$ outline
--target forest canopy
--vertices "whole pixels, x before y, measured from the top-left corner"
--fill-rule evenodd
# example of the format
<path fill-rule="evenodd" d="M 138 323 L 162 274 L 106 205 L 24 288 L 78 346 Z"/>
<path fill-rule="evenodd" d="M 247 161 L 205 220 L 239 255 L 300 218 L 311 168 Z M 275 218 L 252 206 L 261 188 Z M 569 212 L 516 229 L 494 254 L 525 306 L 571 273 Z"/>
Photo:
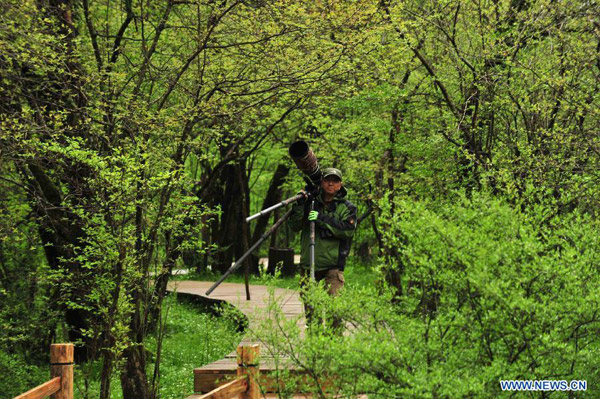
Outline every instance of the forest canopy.
<path fill-rule="evenodd" d="M 445 1 L 150 0 L 4 0 L 0 10 L 0 362 L 40 362 L 52 341 L 77 342 L 76 361 L 101 361 L 100 396 L 108 399 L 119 375 L 124 398 L 149 398 L 155 396 L 145 345 L 161 319 L 166 287 L 174 269 L 183 268 L 220 274 L 268 229 L 268 217 L 246 224 L 245 217 L 298 192 L 305 185 L 286 152 L 294 140 L 307 140 L 323 165 L 340 168 L 361 220 L 353 245 L 353 261 L 377 272 L 373 287 L 385 291 L 398 326 L 413 326 L 412 335 L 422 338 L 433 324 L 441 333 L 418 350 L 427 359 L 420 378 L 466 368 L 464 361 L 481 366 L 482 372 L 469 377 L 484 385 L 451 393 L 432 383 L 427 391 L 403 390 L 405 397 L 487 397 L 481 388 L 501 375 L 577 378 L 598 382 L 599 322 L 597 242 L 600 156 L 600 5 L 594 0 L 572 2 L 543 0 Z M 395 386 L 409 383 L 411 371 L 387 379 L 384 369 L 381 379 Z M 272 244 L 294 246 L 294 238 L 280 232 Z M 258 275 L 258 259 L 267 246 L 249 260 L 249 270 Z M 465 359 L 453 359 L 445 346 L 464 351 Z"/>

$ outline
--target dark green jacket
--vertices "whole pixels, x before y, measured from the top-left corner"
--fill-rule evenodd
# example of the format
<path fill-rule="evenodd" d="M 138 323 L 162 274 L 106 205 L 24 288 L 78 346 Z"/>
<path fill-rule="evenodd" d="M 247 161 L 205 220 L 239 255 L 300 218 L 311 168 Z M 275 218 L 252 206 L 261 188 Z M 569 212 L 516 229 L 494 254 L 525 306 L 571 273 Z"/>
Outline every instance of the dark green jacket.
<path fill-rule="evenodd" d="M 344 269 L 349 252 L 352 237 L 356 228 L 356 207 L 346 199 L 347 192 L 343 186 L 329 206 L 325 206 L 321 194 L 315 199 L 315 209 L 319 214 L 316 224 L 315 245 L 315 270 Z M 310 208 L 310 202 L 306 201 L 304 205 L 295 204 L 288 223 L 292 231 L 301 231 L 301 257 L 300 266 L 306 269 L 310 268 L 310 223 L 307 219 Z"/>

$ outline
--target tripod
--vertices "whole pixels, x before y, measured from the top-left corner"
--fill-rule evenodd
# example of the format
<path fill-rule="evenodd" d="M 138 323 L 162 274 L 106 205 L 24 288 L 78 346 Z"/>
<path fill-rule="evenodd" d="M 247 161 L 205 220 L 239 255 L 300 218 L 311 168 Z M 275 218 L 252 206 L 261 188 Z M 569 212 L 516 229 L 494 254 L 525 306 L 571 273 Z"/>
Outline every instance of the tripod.
<path fill-rule="evenodd" d="M 280 218 L 276 222 L 269 230 L 262 235 L 260 239 L 239 258 L 205 293 L 208 297 L 228 276 L 239 268 L 250 254 L 257 248 L 275 231 L 290 217 L 293 209 L 290 209 Z M 309 198 L 311 202 L 311 210 L 314 210 L 314 198 L 316 194 L 315 189 L 311 193 L 300 193 L 260 212 L 247 218 L 246 221 L 252 220 L 256 218 L 267 214 L 281 207 L 291 203 L 296 202 L 303 198 Z M 310 271 L 311 281 L 315 281 L 315 221 L 310 221 Z"/>

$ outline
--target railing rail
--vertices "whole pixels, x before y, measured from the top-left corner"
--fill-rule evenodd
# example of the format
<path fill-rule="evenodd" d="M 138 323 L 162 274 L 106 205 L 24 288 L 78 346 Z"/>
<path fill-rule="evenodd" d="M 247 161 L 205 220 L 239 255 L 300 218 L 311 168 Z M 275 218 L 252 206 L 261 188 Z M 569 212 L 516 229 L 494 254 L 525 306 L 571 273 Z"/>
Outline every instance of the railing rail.
<path fill-rule="evenodd" d="M 50 348 L 50 360 L 51 380 L 48 381 L 28 391 L 15 397 L 14 399 L 41 399 L 52 395 L 54 399 L 73 399 L 73 388 L 74 348 L 73 344 L 52 344 Z"/>
<path fill-rule="evenodd" d="M 246 393 L 248 389 L 248 376 L 242 376 L 221 386 L 210 392 L 197 397 L 197 399 L 219 399 L 238 398 L 240 393 Z"/>
<path fill-rule="evenodd" d="M 237 373 L 238 378 L 226 383 L 207 393 L 200 395 L 194 395 L 189 398 L 196 399 L 260 399 L 260 391 L 259 382 L 260 370 L 259 363 L 260 347 L 257 343 L 252 345 L 238 346 L 237 351 L 237 360 L 238 364 Z"/>
<path fill-rule="evenodd" d="M 242 346 L 237 347 L 237 358 L 238 366 L 237 373 L 238 377 L 208 393 L 201 395 L 194 395 L 195 399 L 236 399 L 240 397 L 244 399 L 260 399 L 260 389 L 259 384 L 260 370 L 259 363 L 260 347 L 257 343 L 252 345 Z M 73 399 L 73 388 L 74 348 L 73 344 L 52 344 L 50 350 L 51 379 L 44 383 L 30 390 L 15 397 L 14 399 L 41 399 L 51 396 L 55 399 Z"/>

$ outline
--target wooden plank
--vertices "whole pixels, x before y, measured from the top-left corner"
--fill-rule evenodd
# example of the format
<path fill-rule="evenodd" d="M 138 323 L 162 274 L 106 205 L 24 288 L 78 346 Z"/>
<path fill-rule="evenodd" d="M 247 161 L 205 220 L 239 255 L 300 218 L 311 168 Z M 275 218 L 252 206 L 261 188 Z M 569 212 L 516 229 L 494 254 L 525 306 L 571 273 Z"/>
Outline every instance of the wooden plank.
<path fill-rule="evenodd" d="M 230 370 L 231 372 L 235 372 L 237 369 L 237 364 L 234 360 L 226 359 L 206 365 L 200 368 L 194 369 L 194 373 L 204 373 L 221 372 Z"/>
<path fill-rule="evenodd" d="M 232 373 L 225 373 L 221 374 L 208 374 L 194 375 L 194 392 L 198 394 L 202 393 L 206 393 L 211 391 L 224 384 L 236 378 L 238 374 Z"/>
<path fill-rule="evenodd" d="M 204 395 L 200 395 L 197 399 L 230 399 L 246 391 L 248 387 L 248 376 L 243 376 L 225 384 Z"/>
<path fill-rule="evenodd" d="M 61 377 L 56 377 L 22 394 L 15 397 L 14 399 L 41 399 L 50 396 L 55 393 L 59 391 L 61 387 Z"/>
<path fill-rule="evenodd" d="M 237 366 L 235 363 L 231 363 L 213 363 L 202 367 L 194 369 L 194 374 L 202 375 L 207 374 L 217 374 L 230 373 L 234 374 L 236 372 Z M 260 370 L 266 372 L 274 371 L 278 368 L 281 369 L 284 364 L 287 369 L 295 369 L 299 368 L 288 359 L 283 358 L 277 359 L 277 363 L 274 359 L 263 358 L 261 362 Z M 279 367 L 276 367 L 277 364 Z"/>
<path fill-rule="evenodd" d="M 303 320 L 304 310 L 302 302 L 297 291 L 277 288 L 273 290 L 265 286 L 251 286 L 251 301 L 245 301 L 245 288 L 243 284 L 223 283 L 207 298 L 205 294 L 206 290 L 212 286 L 212 282 L 188 281 L 170 281 L 168 290 L 201 297 L 212 302 L 226 302 L 234 306 L 247 317 L 250 329 L 255 328 L 265 319 L 271 316 L 266 312 L 270 302 L 274 302 L 280 307 L 283 315 L 289 319 L 298 318 L 298 323 L 301 329 L 305 324 Z M 194 392 L 206 392 L 215 388 L 235 375 L 237 368 L 235 353 L 231 353 L 224 358 L 210 364 L 194 369 Z M 276 369 L 274 360 L 262 356 L 260 371 L 270 372 Z M 259 379 L 260 383 L 274 388 L 277 386 L 272 377 L 260 375 Z M 242 339 L 241 345 L 246 346 L 256 344 L 255 340 L 247 336 Z M 280 369 L 285 363 L 285 358 L 278 362 Z M 263 345 L 262 353 L 270 353 L 267 348 Z M 290 365 L 291 369 L 297 368 Z"/>
<path fill-rule="evenodd" d="M 236 377 L 236 375 L 231 373 L 222 373 L 200 374 L 194 373 L 194 392 L 199 393 L 206 393 L 227 382 Z M 259 384 L 263 392 L 276 392 L 281 390 L 280 386 L 283 382 L 278 377 L 278 371 L 284 371 L 281 367 L 277 371 L 274 367 L 270 370 L 264 370 L 262 366 L 259 378 Z M 291 368 L 290 371 L 291 375 L 295 378 L 301 378 L 304 382 L 307 377 L 307 371 L 295 368 Z"/>

